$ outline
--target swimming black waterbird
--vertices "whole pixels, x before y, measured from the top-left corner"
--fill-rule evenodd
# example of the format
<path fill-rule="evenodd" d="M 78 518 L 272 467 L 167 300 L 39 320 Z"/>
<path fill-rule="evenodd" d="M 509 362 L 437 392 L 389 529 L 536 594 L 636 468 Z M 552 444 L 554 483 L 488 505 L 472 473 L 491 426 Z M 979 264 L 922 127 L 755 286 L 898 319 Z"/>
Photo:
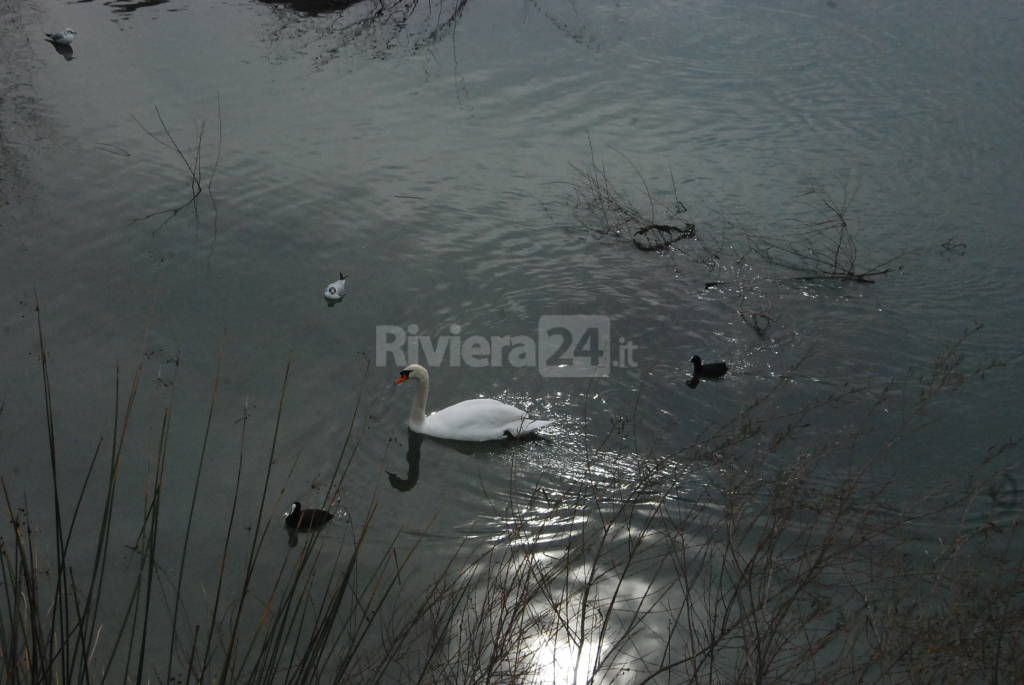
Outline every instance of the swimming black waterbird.
<path fill-rule="evenodd" d="M 701 357 L 694 355 L 690 360 L 693 365 L 693 379 L 708 378 L 719 378 L 725 375 L 728 370 L 728 366 L 723 362 L 717 362 L 703 365 Z"/>
<path fill-rule="evenodd" d="M 321 527 L 333 519 L 333 514 L 327 511 L 318 509 L 302 509 L 300 504 L 297 500 L 292 505 L 289 513 L 286 514 L 285 521 L 286 526 L 300 531 L 308 531 Z"/>

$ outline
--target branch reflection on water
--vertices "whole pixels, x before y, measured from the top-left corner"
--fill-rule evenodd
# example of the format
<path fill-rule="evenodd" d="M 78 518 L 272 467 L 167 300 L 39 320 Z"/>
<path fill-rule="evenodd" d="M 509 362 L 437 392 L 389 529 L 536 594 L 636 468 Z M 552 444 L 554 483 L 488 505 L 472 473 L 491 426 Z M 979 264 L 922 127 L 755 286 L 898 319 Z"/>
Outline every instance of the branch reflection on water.
<path fill-rule="evenodd" d="M 342 49 L 353 46 L 374 58 L 383 58 L 396 51 L 415 52 L 435 45 L 454 36 L 455 29 L 462 19 L 471 0 L 437 0 L 428 3 L 411 0 L 258 0 L 275 8 L 279 23 L 270 33 L 270 42 L 288 43 L 289 56 L 295 54 L 297 41 L 317 51 L 315 61 L 322 65 L 339 56 Z M 531 1 L 524 6 L 524 11 L 532 10 L 567 38 L 590 49 L 598 49 L 600 42 L 581 21 L 576 7 L 570 3 L 563 3 L 564 18 L 557 12 Z"/>
<path fill-rule="evenodd" d="M 406 477 L 402 478 L 397 474 L 387 470 L 389 482 L 392 487 L 402 492 L 406 492 L 414 488 L 418 481 L 420 473 L 421 446 L 426 436 L 407 429 L 408 445 L 406 457 L 407 465 Z M 431 441 L 465 455 L 491 454 L 506 449 L 510 444 L 546 440 L 544 436 L 535 435 L 530 437 L 513 440 L 478 443 L 441 439 L 431 437 Z"/>
<path fill-rule="evenodd" d="M 319 51 L 315 61 L 325 63 L 338 56 L 341 49 L 354 44 L 374 57 L 381 57 L 397 49 L 415 51 L 435 44 L 449 36 L 458 23 L 469 0 L 459 0 L 422 4 L 417 0 L 375 0 L 371 2 L 344 0 L 258 0 L 262 3 L 275 6 L 280 24 L 270 34 L 271 41 L 283 43 L 329 41 L 329 44 L 316 46 Z M 294 52 L 294 45 L 289 45 L 289 51 Z"/>

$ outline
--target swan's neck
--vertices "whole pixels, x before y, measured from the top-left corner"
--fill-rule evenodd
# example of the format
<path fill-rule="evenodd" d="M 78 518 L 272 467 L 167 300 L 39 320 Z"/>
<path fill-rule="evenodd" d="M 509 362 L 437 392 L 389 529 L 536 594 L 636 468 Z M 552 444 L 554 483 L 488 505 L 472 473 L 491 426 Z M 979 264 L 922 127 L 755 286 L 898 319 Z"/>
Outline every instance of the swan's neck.
<path fill-rule="evenodd" d="M 416 394 L 410 411 L 409 420 L 409 424 L 414 427 L 420 426 L 425 422 L 426 416 L 425 411 L 429 388 L 429 380 L 425 378 L 419 381 Z"/>

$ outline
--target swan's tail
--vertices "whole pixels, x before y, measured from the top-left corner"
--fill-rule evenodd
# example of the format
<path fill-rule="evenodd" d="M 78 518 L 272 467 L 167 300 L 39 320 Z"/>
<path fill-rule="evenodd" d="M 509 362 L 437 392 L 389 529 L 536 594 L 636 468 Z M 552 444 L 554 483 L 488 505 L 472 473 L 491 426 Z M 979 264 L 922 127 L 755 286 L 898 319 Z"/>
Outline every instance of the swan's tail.
<path fill-rule="evenodd" d="M 553 420 L 544 420 L 525 418 L 507 426 L 506 431 L 511 437 L 519 437 L 535 433 L 540 430 L 553 423 Z"/>

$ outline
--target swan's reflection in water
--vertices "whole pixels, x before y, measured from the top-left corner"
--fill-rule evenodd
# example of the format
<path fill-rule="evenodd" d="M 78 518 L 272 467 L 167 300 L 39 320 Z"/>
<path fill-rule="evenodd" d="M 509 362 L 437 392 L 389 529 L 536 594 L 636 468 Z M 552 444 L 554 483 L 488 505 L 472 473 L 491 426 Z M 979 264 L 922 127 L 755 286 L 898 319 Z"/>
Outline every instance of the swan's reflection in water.
<path fill-rule="evenodd" d="M 661 619 L 691 605 L 675 591 L 679 570 L 689 560 L 669 555 L 698 545 L 689 528 L 676 526 L 679 521 L 694 522 L 672 498 L 691 482 L 672 465 L 658 469 L 627 449 L 627 441 L 609 438 L 610 449 L 587 445 L 588 436 L 569 420 L 562 421 L 555 438 L 477 442 L 452 441 L 427 437 L 428 468 L 435 468 L 423 489 L 442 492 L 453 482 L 434 482 L 455 470 L 477 472 L 484 492 L 476 516 L 451 527 L 465 539 L 457 541 L 458 590 L 452 593 L 451 624 L 456 627 L 443 647 L 461 655 L 495 654 L 496 663 L 519 682 L 567 684 L 587 681 L 594 671 L 594 682 L 613 682 L 617 673 L 630 673 L 647 654 L 657 654 L 674 636 Z M 400 467 L 400 452 L 391 456 L 398 473 L 387 472 L 391 487 L 406 493 L 418 485 L 425 436 L 407 430 L 406 470 Z M 430 539 L 453 545 L 449 529 Z M 416 506 L 435 507 L 429 498 L 413 498 Z M 515 634 L 514 641 L 501 643 L 494 635 Z M 676 640 L 672 649 L 684 649 Z"/>
<path fill-rule="evenodd" d="M 420 468 L 421 446 L 425 436 L 407 429 L 408 443 L 408 447 L 406 456 L 407 466 L 406 478 L 401 478 L 396 474 L 389 471 L 387 473 L 391 486 L 397 490 L 404 492 L 411 490 L 415 486 L 419 478 Z"/>
<path fill-rule="evenodd" d="M 517 438 L 500 441 L 471 442 L 443 439 L 430 437 L 431 442 L 450 448 L 464 455 L 496 454 L 515 444 L 533 441 L 551 441 L 547 437 L 535 434 L 530 434 Z M 421 445 L 427 436 L 407 429 L 408 450 L 406 455 L 407 471 L 404 478 L 393 472 L 387 471 L 389 482 L 392 487 L 401 492 L 407 492 L 416 486 L 420 473 Z"/>

